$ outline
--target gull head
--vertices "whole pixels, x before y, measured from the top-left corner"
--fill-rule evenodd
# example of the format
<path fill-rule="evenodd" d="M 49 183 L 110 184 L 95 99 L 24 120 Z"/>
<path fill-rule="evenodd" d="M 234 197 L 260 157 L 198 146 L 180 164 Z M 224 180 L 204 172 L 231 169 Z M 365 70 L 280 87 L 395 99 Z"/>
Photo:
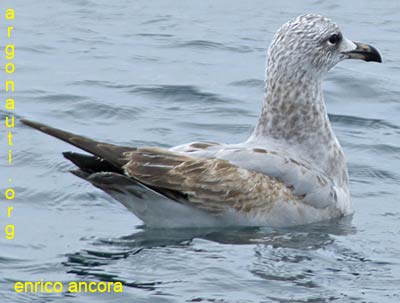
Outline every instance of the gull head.
<path fill-rule="evenodd" d="M 302 77 L 307 75 L 313 78 L 316 77 L 320 78 L 339 62 L 345 59 L 360 59 L 368 61 L 382 62 L 379 52 L 372 46 L 365 44 L 353 42 L 344 36 L 339 27 L 332 21 L 324 16 L 313 14 L 305 14 L 297 17 L 287 22 L 278 30 L 273 39 L 268 52 L 268 57 L 267 70 L 268 74 L 278 71 L 285 73 L 290 78 L 298 76 Z"/>

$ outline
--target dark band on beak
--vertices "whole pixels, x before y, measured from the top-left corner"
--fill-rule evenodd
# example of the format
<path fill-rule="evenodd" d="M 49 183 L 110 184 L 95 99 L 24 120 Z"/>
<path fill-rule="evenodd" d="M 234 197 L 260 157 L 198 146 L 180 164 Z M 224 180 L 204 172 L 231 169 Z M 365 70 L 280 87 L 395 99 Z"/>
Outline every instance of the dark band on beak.
<path fill-rule="evenodd" d="M 353 42 L 356 44 L 357 48 L 354 50 L 346 52 L 343 53 L 349 57 L 347 58 L 354 59 L 361 59 L 367 61 L 372 61 L 381 63 L 382 61 L 381 56 L 377 49 L 372 46 L 367 44 L 357 43 Z"/>

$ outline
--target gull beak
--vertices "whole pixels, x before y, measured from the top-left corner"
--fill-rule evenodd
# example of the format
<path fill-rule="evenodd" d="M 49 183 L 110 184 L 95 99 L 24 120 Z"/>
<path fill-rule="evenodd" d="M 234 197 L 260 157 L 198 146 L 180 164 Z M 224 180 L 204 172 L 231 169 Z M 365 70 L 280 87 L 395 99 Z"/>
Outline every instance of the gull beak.
<path fill-rule="evenodd" d="M 360 59 L 366 61 L 372 61 L 381 63 L 382 61 L 381 56 L 377 49 L 370 45 L 366 44 L 359 43 L 353 42 L 354 45 L 355 43 L 356 48 L 352 50 L 341 52 L 345 55 L 350 59 Z"/>

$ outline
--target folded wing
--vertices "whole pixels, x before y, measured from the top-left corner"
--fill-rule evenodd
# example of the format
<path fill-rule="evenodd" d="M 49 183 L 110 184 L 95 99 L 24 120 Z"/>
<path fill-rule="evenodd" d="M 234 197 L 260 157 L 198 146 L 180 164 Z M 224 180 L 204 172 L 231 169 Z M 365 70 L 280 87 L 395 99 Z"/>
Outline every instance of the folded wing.
<path fill-rule="evenodd" d="M 196 207 L 216 214 L 226 212 L 229 208 L 241 212 L 266 212 L 273 207 L 274 203 L 289 201 L 295 202 L 300 201 L 305 197 L 294 195 L 291 189 L 283 183 L 272 177 L 236 166 L 225 160 L 213 158 L 197 158 L 159 148 L 139 148 L 135 151 L 124 153 L 129 161 L 124 167 L 126 174 L 136 179 L 142 183 L 153 188 L 165 189 L 181 193 L 186 202 Z"/>

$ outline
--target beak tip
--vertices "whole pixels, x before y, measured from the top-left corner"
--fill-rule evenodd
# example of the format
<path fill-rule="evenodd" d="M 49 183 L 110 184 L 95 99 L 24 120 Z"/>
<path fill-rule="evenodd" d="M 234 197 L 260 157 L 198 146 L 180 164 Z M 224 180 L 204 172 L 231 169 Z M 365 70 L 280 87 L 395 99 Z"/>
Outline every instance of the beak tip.
<path fill-rule="evenodd" d="M 355 42 L 355 43 L 357 47 L 354 51 L 347 52 L 348 56 L 348 58 L 357 59 L 361 59 L 368 62 L 373 62 L 382 63 L 382 59 L 380 54 L 376 48 L 370 45 Z"/>
<path fill-rule="evenodd" d="M 377 49 L 371 46 L 370 45 L 371 51 L 370 55 L 367 55 L 366 57 L 366 61 L 370 61 L 380 63 L 382 63 L 382 58 L 380 54 L 377 50 Z"/>
<path fill-rule="evenodd" d="M 367 62 L 371 62 L 382 63 L 382 61 L 381 57 L 376 57 L 372 59 L 370 58 L 364 60 Z"/>

